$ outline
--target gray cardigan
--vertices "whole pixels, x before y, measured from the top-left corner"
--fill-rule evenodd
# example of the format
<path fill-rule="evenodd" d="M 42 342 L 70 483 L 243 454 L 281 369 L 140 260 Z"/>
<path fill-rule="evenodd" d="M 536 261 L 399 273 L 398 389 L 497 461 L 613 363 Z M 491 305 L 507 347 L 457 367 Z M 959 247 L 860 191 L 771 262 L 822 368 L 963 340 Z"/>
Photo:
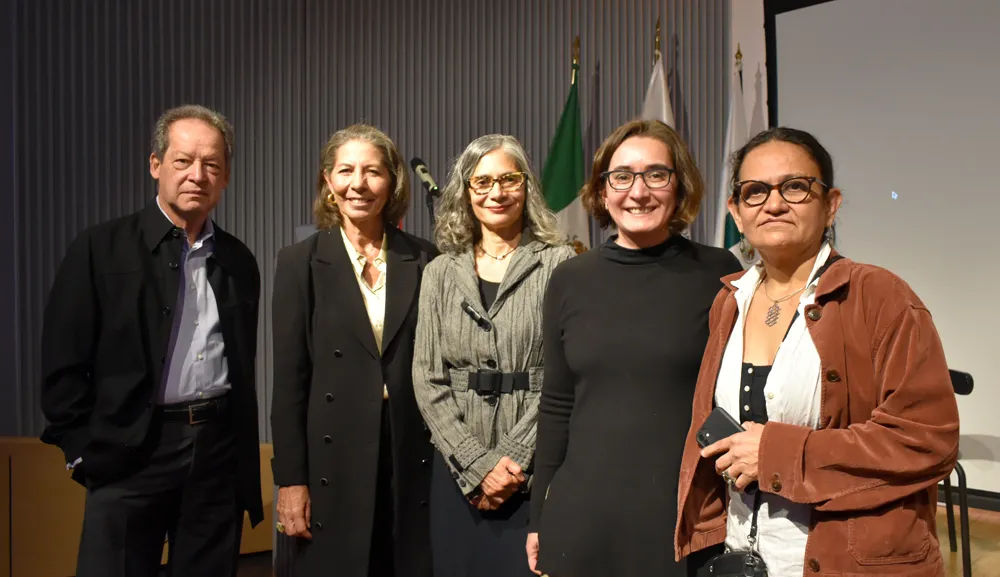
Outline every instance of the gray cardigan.
<path fill-rule="evenodd" d="M 444 458 L 463 493 L 468 494 L 476 488 L 503 456 L 508 456 L 527 470 L 534 454 L 543 360 L 541 311 L 545 289 L 554 267 L 575 254 L 570 246 L 550 246 L 527 236 L 528 241 L 514 251 L 494 302 L 488 311 L 483 310 L 472 249 L 460 254 L 443 254 L 427 265 L 422 278 L 413 365 L 413 386 L 418 406 L 432 435 L 432 441 Z M 478 369 L 494 369 L 504 372 L 529 372 L 531 390 L 500 395 L 499 401 L 467 389 L 467 374 Z M 463 300 L 491 324 L 488 331 L 463 308 Z"/>

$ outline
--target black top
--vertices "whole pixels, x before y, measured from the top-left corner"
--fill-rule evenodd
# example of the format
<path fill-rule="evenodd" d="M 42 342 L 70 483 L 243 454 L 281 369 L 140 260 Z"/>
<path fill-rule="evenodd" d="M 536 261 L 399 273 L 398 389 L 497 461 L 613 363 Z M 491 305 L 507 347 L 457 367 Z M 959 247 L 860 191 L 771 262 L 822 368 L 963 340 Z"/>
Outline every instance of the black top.
<path fill-rule="evenodd" d="M 768 365 L 755 365 L 744 362 L 742 366 L 740 389 L 740 422 L 754 422 L 766 425 L 768 417 L 764 389 L 767 379 L 772 367 Z"/>
<path fill-rule="evenodd" d="M 479 277 L 479 289 L 480 295 L 485 312 L 489 310 L 496 298 L 501 283 L 498 283 L 487 281 Z"/>
<path fill-rule="evenodd" d="M 545 373 L 540 409 L 532 497 L 532 528 L 540 533 L 539 569 L 554 576 L 673 575 L 679 570 L 673 560 L 673 533 L 676 519 L 679 466 L 689 425 L 695 384 L 708 334 L 708 312 L 722 285 L 719 278 L 742 269 L 730 252 L 697 244 L 678 236 L 657 247 L 641 250 L 624 249 L 610 240 L 604 246 L 561 264 L 551 277 L 543 310 Z"/>

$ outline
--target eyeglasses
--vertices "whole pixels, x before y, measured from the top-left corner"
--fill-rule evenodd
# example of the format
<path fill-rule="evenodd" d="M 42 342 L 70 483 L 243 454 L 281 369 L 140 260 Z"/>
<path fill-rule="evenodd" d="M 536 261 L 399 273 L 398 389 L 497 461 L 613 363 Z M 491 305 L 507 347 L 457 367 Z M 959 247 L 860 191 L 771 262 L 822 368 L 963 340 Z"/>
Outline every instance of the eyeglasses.
<path fill-rule="evenodd" d="M 493 188 L 495 183 L 499 183 L 500 189 L 505 192 L 513 192 L 518 190 L 524 183 L 526 179 L 526 173 L 522 172 L 511 172 L 495 177 L 487 175 L 482 175 L 474 176 L 468 179 L 467 183 L 470 189 L 474 192 L 481 195 L 488 194 Z"/>
<path fill-rule="evenodd" d="M 734 192 L 748 207 L 760 206 L 766 202 L 772 191 L 776 190 L 785 201 L 791 204 L 803 203 L 812 193 L 812 184 L 817 183 L 827 189 L 827 185 L 816 177 L 802 176 L 795 176 L 773 185 L 762 181 L 750 180 L 741 181 L 735 184 Z"/>
<path fill-rule="evenodd" d="M 600 176 L 605 179 L 612 189 L 619 191 L 627 191 L 632 187 L 637 176 L 641 176 L 647 188 L 652 189 L 662 189 L 668 186 L 672 177 L 676 170 L 664 167 L 659 167 L 640 172 L 636 172 L 625 170 L 615 170 L 603 172 Z"/>

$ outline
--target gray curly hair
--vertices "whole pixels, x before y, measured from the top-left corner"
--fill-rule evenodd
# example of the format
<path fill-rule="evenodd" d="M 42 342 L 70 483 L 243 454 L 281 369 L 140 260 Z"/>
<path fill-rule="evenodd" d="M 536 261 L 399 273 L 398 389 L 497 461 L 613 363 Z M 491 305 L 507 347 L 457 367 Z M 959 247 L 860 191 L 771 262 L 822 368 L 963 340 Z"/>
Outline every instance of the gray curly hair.
<path fill-rule="evenodd" d="M 481 238 L 481 230 L 472 208 L 467 183 L 483 156 L 500 148 L 515 161 L 519 170 L 526 173 L 525 226 L 530 228 L 535 239 L 552 246 L 567 244 L 566 236 L 558 230 L 556 218 L 545 202 L 540 185 L 531 167 L 527 154 L 519 141 L 513 136 L 498 134 L 488 134 L 480 137 L 471 142 L 455 161 L 447 183 L 441 194 L 441 201 L 436 215 L 435 236 L 436 245 L 443 252 L 458 254 L 467 250 Z"/>

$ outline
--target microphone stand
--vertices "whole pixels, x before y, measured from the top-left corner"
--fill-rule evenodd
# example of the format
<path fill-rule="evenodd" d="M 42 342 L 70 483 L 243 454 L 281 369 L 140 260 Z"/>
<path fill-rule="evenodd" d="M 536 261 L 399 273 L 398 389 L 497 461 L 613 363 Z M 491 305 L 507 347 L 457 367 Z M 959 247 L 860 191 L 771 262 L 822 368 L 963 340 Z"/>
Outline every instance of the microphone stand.
<path fill-rule="evenodd" d="M 431 227 L 431 234 L 433 237 L 433 231 L 436 224 L 434 202 L 434 195 L 430 194 L 422 185 L 421 188 L 425 190 L 424 196 L 429 218 L 429 220 Z"/>

